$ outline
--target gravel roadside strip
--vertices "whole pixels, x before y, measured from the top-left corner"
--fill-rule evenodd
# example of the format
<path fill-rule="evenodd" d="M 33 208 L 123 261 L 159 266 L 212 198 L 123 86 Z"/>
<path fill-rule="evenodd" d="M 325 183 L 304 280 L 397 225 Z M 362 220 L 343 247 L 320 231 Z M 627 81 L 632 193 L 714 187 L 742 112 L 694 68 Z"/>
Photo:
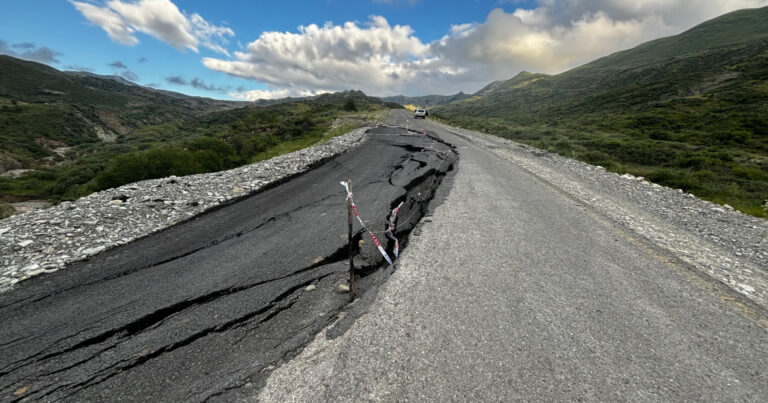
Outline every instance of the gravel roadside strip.
<path fill-rule="evenodd" d="M 307 170 L 317 163 L 360 145 L 367 127 L 362 127 L 324 143 L 256 163 L 221 172 L 148 180 L 134 183 L 92 194 L 72 202 L 65 202 L 49 208 L 16 215 L 0 221 L 0 292 L 7 291 L 20 281 L 45 273 L 52 273 L 71 263 L 87 258 L 110 248 L 127 243 L 164 229 L 216 207 L 251 194 L 267 185 Z"/>
<path fill-rule="evenodd" d="M 520 144 L 513 141 L 469 130 L 443 125 L 446 129 L 458 133 L 502 157 L 510 160 L 579 201 L 671 253 L 700 272 L 725 284 L 762 307 L 768 309 L 768 221 L 745 214 L 728 207 L 699 199 L 678 189 L 673 189 L 648 182 L 644 178 L 608 172 L 603 168 Z"/>

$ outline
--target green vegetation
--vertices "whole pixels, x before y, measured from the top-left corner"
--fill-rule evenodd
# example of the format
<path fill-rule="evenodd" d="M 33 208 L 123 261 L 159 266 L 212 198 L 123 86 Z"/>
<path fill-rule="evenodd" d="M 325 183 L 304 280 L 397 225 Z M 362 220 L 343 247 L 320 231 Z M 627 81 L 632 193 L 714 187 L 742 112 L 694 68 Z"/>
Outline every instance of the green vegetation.
<path fill-rule="evenodd" d="M 470 98 L 436 108 L 432 115 L 454 124 L 505 137 L 619 172 L 643 176 L 657 183 L 687 191 L 717 203 L 726 203 L 748 214 L 768 218 L 764 205 L 768 196 L 768 46 L 768 8 L 734 12 L 700 25 L 680 35 L 650 42 L 627 51 L 617 53 L 556 76 L 523 72 L 511 80 L 493 83 Z"/>
<path fill-rule="evenodd" d="M 15 209 L 10 205 L 6 203 L 0 203 L 0 219 L 3 219 L 8 217 L 12 215 L 15 211 Z"/>
<path fill-rule="evenodd" d="M 353 99 L 352 98 L 348 98 L 345 102 L 343 109 L 346 111 L 357 111 L 357 107 Z"/>
<path fill-rule="evenodd" d="M 244 108 L 212 113 L 185 121 L 145 127 L 135 132 L 132 137 L 113 143 L 84 144 L 73 147 L 70 153 L 81 157 L 55 166 L 42 167 L 16 178 L 0 178 L 0 194 L 12 200 L 31 199 L 65 200 L 77 198 L 95 191 L 106 189 L 137 181 L 174 175 L 185 175 L 218 171 L 265 159 L 320 143 L 358 127 L 366 119 L 382 118 L 387 111 L 376 103 L 364 103 L 352 115 L 342 106 L 301 101 L 262 108 Z M 333 121 L 339 118 L 348 123 L 331 129 Z"/>
<path fill-rule="evenodd" d="M 212 100 L 145 88 L 113 78 L 80 73 L 64 73 L 40 64 L 0 55 L 0 139 L 0 172 L 13 169 L 33 169 L 16 178 L 0 177 L 0 203 L 34 199 L 57 201 L 74 199 L 93 192 L 145 179 L 210 172 L 236 167 L 322 142 L 353 129 L 367 119 L 380 118 L 391 105 L 357 91 L 322 95 L 302 100 L 292 100 L 265 107 L 255 107 L 244 103 Z M 0 213 L 5 216 L 13 212 L 7 204 L 2 204 Z"/>

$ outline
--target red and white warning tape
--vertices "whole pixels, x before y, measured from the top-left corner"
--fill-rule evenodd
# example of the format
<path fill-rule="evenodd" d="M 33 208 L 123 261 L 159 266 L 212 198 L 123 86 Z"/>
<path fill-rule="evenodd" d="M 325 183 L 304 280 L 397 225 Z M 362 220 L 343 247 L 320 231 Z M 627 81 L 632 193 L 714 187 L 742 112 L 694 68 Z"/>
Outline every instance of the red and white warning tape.
<path fill-rule="evenodd" d="M 351 205 L 354 213 L 363 228 L 368 232 L 377 248 L 382 255 L 389 264 L 393 263 L 391 259 L 386 252 L 382 246 L 379 241 L 373 233 L 362 220 L 357 210 L 356 206 L 354 202 L 353 195 L 349 190 L 349 186 L 347 182 L 341 181 L 340 184 L 346 189 L 347 193 L 347 199 L 351 200 Z"/>
<path fill-rule="evenodd" d="M 391 214 L 388 228 L 386 234 L 389 239 L 393 240 L 395 244 L 393 252 L 397 259 L 399 252 L 399 243 L 398 239 L 394 236 L 393 232 L 395 228 L 395 222 L 397 214 L 402 206 L 403 206 L 404 202 L 401 202 L 397 207 L 393 209 Z"/>

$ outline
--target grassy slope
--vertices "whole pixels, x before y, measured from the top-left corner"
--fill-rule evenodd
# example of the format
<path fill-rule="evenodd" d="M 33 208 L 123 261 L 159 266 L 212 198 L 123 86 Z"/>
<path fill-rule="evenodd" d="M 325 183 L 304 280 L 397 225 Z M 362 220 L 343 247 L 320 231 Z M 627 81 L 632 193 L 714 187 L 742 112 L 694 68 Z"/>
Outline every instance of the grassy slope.
<path fill-rule="evenodd" d="M 43 199 L 54 200 L 73 199 L 96 191 L 140 180 L 168 176 L 218 171 L 253 162 L 322 142 L 356 127 L 365 119 L 380 118 L 386 111 L 381 100 L 368 97 L 360 92 L 345 92 L 326 96 L 310 101 L 298 101 L 265 107 L 245 107 L 179 118 L 155 125 L 144 125 L 119 138 L 115 143 L 87 142 L 75 145 L 68 154 L 69 159 L 56 166 L 41 167 L 16 179 L 0 178 L 0 202 L 27 199 Z M 339 117 L 346 117 L 345 124 L 332 129 L 332 123 Z M 355 100 L 357 111 L 347 110 L 347 99 Z M 16 128 L 29 123 L 21 113 Z"/>
<path fill-rule="evenodd" d="M 354 127 L 354 120 L 346 120 L 343 127 L 331 128 L 332 122 L 339 117 L 353 115 L 361 121 L 385 110 L 386 104 L 359 91 L 325 94 L 305 100 L 294 100 L 262 108 L 248 104 L 195 97 L 138 86 L 117 78 L 82 73 L 62 72 L 45 65 L 0 55 L 0 171 L 22 168 L 35 169 L 18 178 L 0 178 L 0 216 L 9 214 L 8 206 L 1 203 L 30 199 L 60 200 L 77 198 L 91 192 L 139 180 L 165 176 L 207 172 L 230 168 L 301 148 L 326 140 Z M 117 136 L 114 142 L 104 142 L 96 135 L 101 131 Z M 356 104 L 358 111 L 348 110 L 350 100 Z M 68 147 L 65 156 L 57 155 L 62 147 Z"/>
<path fill-rule="evenodd" d="M 197 114 L 234 107 L 234 103 L 159 91 L 136 85 L 122 83 L 113 78 L 93 75 L 62 72 L 42 64 L 0 55 L 0 151 L 6 159 L 13 158 L 25 168 L 33 168 L 45 164 L 44 157 L 55 157 L 54 146 L 71 146 L 101 142 L 96 134 L 99 130 L 117 135 L 126 135 L 138 128 L 191 117 Z"/>
<path fill-rule="evenodd" d="M 433 114 L 453 123 L 520 141 L 606 167 L 618 172 L 630 172 L 669 186 L 677 187 L 719 203 L 726 203 L 753 215 L 766 216 L 766 212 L 761 206 L 768 197 L 768 101 L 768 8 L 734 12 L 705 23 L 677 36 L 652 41 L 630 50 L 614 54 L 556 76 L 525 73 L 505 82 L 493 83 L 468 99 L 437 108 Z"/>

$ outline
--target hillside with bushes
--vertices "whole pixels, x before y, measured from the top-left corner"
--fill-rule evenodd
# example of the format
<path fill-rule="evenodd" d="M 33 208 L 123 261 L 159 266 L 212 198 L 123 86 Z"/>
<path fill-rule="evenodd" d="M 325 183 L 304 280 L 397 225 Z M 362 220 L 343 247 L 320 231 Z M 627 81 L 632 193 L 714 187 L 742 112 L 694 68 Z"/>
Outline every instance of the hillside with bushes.
<path fill-rule="evenodd" d="M 392 105 L 358 91 L 347 91 L 261 107 L 242 102 L 221 101 L 150 89 L 104 76 L 62 72 L 41 64 L 0 55 L 0 175 L 0 202 L 2 217 L 12 214 L 7 203 L 29 200 L 57 201 L 74 199 L 93 192 L 144 179 L 218 171 L 257 161 L 315 144 L 358 127 L 365 121 L 380 118 Z"/>
<path fill-rule="evenodd" d="M 629 50 L 616 53 L 558 75 L 549 75 L 524 72 L 507 81 L 494 82 L 471 97 L 436 108 L 432 115 L 457 125 L 508 138 L 608 168 L 612 171 L 642 176 L 657 183 L 680 189 L 721 204 L 726 203 L 744 212 L 758 216 L 767 216 L 764 206 L 768 197 L 768 51 L 768 7 L 733 12 L 701 24 L 679 35 L 649 42 Z"/>

